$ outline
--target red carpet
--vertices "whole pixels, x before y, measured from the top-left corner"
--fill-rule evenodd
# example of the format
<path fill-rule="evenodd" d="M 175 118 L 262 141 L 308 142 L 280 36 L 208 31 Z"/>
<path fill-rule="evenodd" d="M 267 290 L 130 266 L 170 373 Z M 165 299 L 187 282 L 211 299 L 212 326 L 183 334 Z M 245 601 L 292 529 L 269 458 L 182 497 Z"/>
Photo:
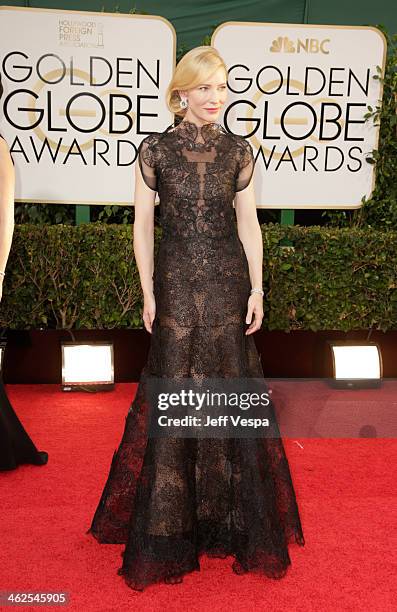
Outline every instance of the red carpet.
<path fill-rule="evenodd" d="M 397 565 L 396 560 L 396 487 L 397 441 L 390 439 L 284 439 L 296 490 L 306 542 L 305 547 L 290 545 L 291 564 L 286 577 L 278 581 L 249 575 L 237 576 L 231 570 L 232 558 L 218 559 L 200 558 L 201 571 L 187 575 L 181 585 L 153 585 L 141 594 L 131 590 L 116 573 L 121 564 L 122 545 L 99 544 L 92 536 L 86 534 L 108 473 L 112 456 L 119 443 L 124 427 L 124 420 L 136 388 L 135 384 L 117 384 L 115 390 L 90 395 L 82 392 L 70 394 L 62 393 L 57 385 L 6 385 L 7 393 L 18 415 L 38 449 L 50 453 L 47 466 L 24 465 L 11 472 L 0 472 L 1 506 L 0 590 L 37 591 L 68 591 L 70 598 L 69 606 L 44 606 L 44 609 L 93 610 L 97 611 L 132 610 L 246 611 L 252 609 L 267 611 L 334 611 L 395 610 Z M 38 610 L 27 605 L 23 610 Z"/>

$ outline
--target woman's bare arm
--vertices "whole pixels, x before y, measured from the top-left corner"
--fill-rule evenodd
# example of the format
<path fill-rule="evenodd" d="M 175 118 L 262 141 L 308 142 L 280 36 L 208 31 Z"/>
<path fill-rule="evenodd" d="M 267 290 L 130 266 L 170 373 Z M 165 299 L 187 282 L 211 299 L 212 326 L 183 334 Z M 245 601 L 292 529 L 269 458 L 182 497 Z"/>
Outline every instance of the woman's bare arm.
<path fill-rule="evenodd" d="M 15 175 L 14 168 L 8 146 L 4 139 L 0 138 L 0 271 L 4 272 L 6 267 L 11 247 L 14 228 L 14 203 L 15 181 Z M 1 291 L 3 275 L 0 275 L 0 299 L 1 297 Z"/>
<path fill-rule="evenodd" d="M 251 283 L 252 287 L 262 288 L 263 247 L 262 236 L 260 227 L 257 216 L 255 196 L 253 181 L 252 179 L 250 183 L 244 190 L 235 193 L 235 204 L 238 232 L 239 237 L 243 245 L 248 260 Z"/>
<path fill-rule="evenodd" d="M 133 247 L 144 298 L 144 303 L 143 318 L 146 330 L 151 333 L 152 324 L 155 314 L 155 303 L 153 291 L 154 251 L 154 216 L 155 196 L 156 192 L 150 189 L 143 180 L 138 160 L 135 165 L 135 193 L 134 197 L 135 213 L 135 218 L 133 230 Z"/>
<path fill-rule="evenodd" d="M 263 248 L 262 236 L 256 210 L 255 194 L 253 180 L 251 180 L 248 186 L 243 190 L 236 192 L 234 201 L 235 205 L 238 233 L 240 239 L 243 245 L 249 266 L 249 271 L 252 288 L 262 288 Z M 253 333 L 261 327 L 263 316 L 263 299 L 261 295 L 257 293 L 252 293 L 249 299 L 246 322 L 251 324 L 245 334 Z M 253 312 L 255 320 L 251 322 Z"/>

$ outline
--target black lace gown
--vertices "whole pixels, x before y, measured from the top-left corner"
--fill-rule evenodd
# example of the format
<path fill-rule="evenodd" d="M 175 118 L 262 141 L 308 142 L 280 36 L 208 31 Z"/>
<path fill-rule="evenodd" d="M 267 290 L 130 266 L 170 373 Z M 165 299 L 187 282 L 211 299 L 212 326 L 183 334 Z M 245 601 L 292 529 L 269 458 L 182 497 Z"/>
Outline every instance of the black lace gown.
<path fill-rule="evenodd" d="M 243 137 L 229 133 L 218 123 L 208 123 L 201 127 L 184 120 L 177 125 L 170 125 L 164 132 L 150 134 L 140 143 L 138 159 L 146 185 L 159 192 L 162 235 L 155 258 L 153 279 L 156 308 L 147 363 L 142 371 L 136 395 L 127 414 L 124 432 L 118 449 L 114 452 L 107 480 L 89 530 L 100 543 L 125 543 L 122 565 L 118 571 L 132 589 L 141 590 L 155 582 L 180 582 L 186 573 L 200 569 L 199 557 L 202 553 L 218 557 L 234 556 L 232 568 L 235 573 L 257 572 L 272 578 L 283 577 L 291 563 L 287 544 L 294 542 L 304 546 L 304 538 L 289 466 L 281 438 L 155 438 L 148 436 L 149 405 L 147 392 L 149 377 L 224 378 L 264 377 L 253 335 L 245 335 L 247 305 L 251 286 L 247 258 L 238 235 L 233 204 L 235 193 L 249 185 L 254 169 L 253 147 Z"/>

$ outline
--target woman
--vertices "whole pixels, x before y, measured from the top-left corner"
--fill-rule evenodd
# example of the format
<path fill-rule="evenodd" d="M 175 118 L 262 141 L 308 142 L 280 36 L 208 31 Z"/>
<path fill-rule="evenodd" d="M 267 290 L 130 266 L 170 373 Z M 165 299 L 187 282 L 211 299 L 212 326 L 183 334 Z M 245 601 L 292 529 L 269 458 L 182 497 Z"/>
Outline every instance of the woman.
<path fill-rule="evenodd" d="M 28 463 L 38 465 L 45 465 L 48 460 L 48 454 L 43 451 L 38 451 L 26 432 L 14 411 L 8 399 L 2 379 L 2 373 L 0 369 L 0 470 L 9 470 L 14 469 L 20 464 Z M 2 298 L 5 270 L 11 246 L 14 227 L 14 191 L 15 177 L 12 159 L 6 141 L 0 136 L 0 303 Z M 3 92 L 2 84 L 0 79 L 0 99 Z"/>
<path fill-rule="evenodd" d="M 167 103 L 171 111 L 183 117 L 182 121 L 167 128 L 164 132 L 150 134 L 140 143 L 136 168 L 134 247 L 144 297 L 143 320 L 151 339 L 148 361 L 143 370 L 137 392 L 126 419 L 125 430 L 118 450 L 114 453 L 109 475 L 88 533 L 92 533 L 101 543 L 126 543 L 122 566 L 118 571 L 132 589 L 139 590 L 154 582 L 180 583 L 185 573 L 200 569 L 198 555 L 234 556 L 233 570 L 238 574 L 253 570 L 274 578 L 283 577 L 290 563 L 287 543 L 293 540 L 303 545 L 304 539 L 286 455 L 280 438 L 233 439 L 157 438 L 148 436 L 149 409 L 148 386 L 150 377 L 173 379 L 245 378 L 264 377 L 252 334 L 261 327 L 263 315 L 262 266 L 263 248 L 260 227 L 257 219 L 253 183 L 254 159 L 251 145 L 242 137 L 229 133 L 215 121 L 227 99 L 227 68 L 214 47 L 198 47 L 187 53 L 179 63 L 167 92 Z M 153 257 L 154 204 L 155 190 L 159 192 L 162 236 L 157 256 Z M 234 198 L 237 230 L 233 207 Z"/>

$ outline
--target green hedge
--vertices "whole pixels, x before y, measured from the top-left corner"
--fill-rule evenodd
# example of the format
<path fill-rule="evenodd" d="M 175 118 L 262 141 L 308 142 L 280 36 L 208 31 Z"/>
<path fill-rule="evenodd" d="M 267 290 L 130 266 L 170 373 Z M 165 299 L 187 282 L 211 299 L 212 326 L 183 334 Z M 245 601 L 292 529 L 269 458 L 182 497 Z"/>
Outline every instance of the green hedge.
<path fill-rule="evenodd" d="M 58 225 L 16 225 L 0 309 L 0 326 L 15 329 L 55 328 L 60 329 L 142 328 L 142 295 L 132 247 L 132 227 L 128 225 L 107 225 L 92 223 L 78 226 Z M 397 231 L 380 232 L 370 229 L 287 226 L 263 224 L 265 309 L 264 329 L 289 331 L 295 329 L 315 330 L 397 329 Z M 155 246 L 157 250 L 162 229 L 155 227 Z M 293 248 L 279 246 L 283 238 L 295 244 Z"/>

